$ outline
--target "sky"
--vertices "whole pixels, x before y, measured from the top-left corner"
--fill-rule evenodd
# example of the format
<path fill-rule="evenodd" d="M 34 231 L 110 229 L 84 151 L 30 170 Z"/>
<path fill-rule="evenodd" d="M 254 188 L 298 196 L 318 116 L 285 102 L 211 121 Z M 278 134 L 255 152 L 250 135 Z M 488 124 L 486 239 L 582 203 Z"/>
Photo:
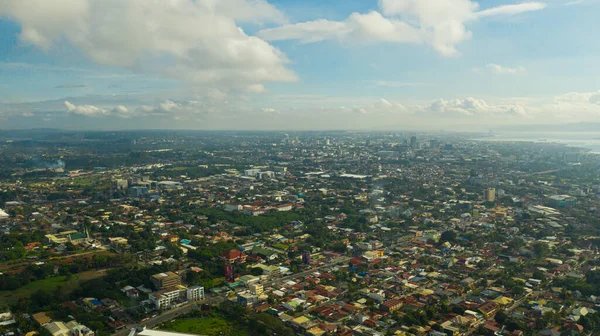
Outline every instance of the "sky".
<path fill-rule="evenodd" d="M 0 0 L 0 129 L 45 128 L 84 129 L 332 130 L 485 130 L 504 125 L 557 124 L 600 121 L 600 45 L 598 41 L 600 0 L 497 1 L 443 0 L 25 0 Z"/>

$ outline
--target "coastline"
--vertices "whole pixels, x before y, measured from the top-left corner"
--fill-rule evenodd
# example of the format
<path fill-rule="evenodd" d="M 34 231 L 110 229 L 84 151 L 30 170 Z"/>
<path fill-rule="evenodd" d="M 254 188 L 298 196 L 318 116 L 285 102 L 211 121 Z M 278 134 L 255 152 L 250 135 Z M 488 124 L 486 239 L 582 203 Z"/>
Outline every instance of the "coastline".
<path fill-rule="evenodd" d="M 552 134 L 544 133 L 526 133 L 517 132 L 513 133 L 503 133 L 483 135 L 469 139 L 475 141 L 502 142 L 516 142 L 545 144 L 555 144 L 582 151 L 588 154 L 600 154 L 600 137 L 585 137 L 586 134 L 576 133 L 556 133 Z M 552 137 L 557 135 L 561 135 L 561 137 Z M 569 136 L 573 136 L 570 138 L 566 138 Z"/>

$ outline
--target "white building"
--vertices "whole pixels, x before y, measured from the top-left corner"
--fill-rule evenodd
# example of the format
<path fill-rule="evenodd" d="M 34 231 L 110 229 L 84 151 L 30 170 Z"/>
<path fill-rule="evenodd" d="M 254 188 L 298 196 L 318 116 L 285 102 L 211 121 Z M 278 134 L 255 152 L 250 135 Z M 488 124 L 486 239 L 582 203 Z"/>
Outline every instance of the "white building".
<path fill-rule="evenodd" d="M 260 169 L 249 169 L 244 171 L 244 176 L 253 177 L 255 177 L 261 172 Z"/>
<path fill-rule="evenodd" d="M 224 210 L 230 212 L 235 211 L 239 211 L 243 210 L 243 206 L 241 205 L 230 204 L 226 204 L 224 207 Z"/>
<path fill-rule="evenodd" d="M 186 291 L 176 287 L 174 288 L 170 288 L 154 292 L 149 294 L 149 298 L 154 304 L 156 309 L 168 308 L 180 299 L 182 294 L 182 292 Z"/>
<path fill-rule="evenodd" d="M 190 301 L 199 301 L 204 299 L 204 288 L 200 286 L 196 286 L 188 288 L 187 289 L 186 291 L 187 295 L 187 300 Z"/>
<path fill-rule="evenodd" d="M 275 173 L 272 171 L 267 171 L 263 172 L 258 172 L 256 175 L 257 178 L 260 179 L 266 179 L 273 178 L 275 177 Z"/>
<path fill-rule="evenodd" d="M 4 211 L 5 210 L 0 209 L 0 219 L 7 218 L 9 217 L 9 214 Z"/>
<path fill-rule="evenodd" d="M 145 329 L 138 333 L 137 332 L 137 336 L 197 336 L 192 334 L 187 334 L 175 332 L 168 332 L 159 330 Z M 132 329 L 134 334 L 135 334 L 135 329 L 136 328 Z"/>

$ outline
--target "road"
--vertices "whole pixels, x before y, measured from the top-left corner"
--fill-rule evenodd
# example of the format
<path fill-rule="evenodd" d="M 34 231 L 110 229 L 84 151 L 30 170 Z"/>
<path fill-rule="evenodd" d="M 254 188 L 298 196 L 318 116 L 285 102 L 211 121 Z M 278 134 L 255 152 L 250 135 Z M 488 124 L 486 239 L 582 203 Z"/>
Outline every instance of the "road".
<path fill-rule="evenodd" d="M 339 263 L 346 263 L 353 258 L 351 257 L 342 256 L 333 259 L 333 260 L 323 265 L 315 267 L 296 273 L 270 281 L 263 283 L 263 287 L 275 287 L 281 285 L 285 281 L 304 276 L 322 269 L 327 268 L 334 266 Z"/>
<path fill-rule="evenodd" d="M 160 324 L 188 313 L 194 309 L 199 304 L 217 305 L 226 300 L 225 297 L 218 295 L 213 296 L 209 294 L 205 300 L 187 304 L 181 306 L 167 311 L 155 317 L 140 323 L 127 325 L 126 328 L 116 333 L 115 336 L 124 336 L 128 335 L 131 329 L 144 326 L 149 329 L 154 327 Z M 339 264 L 346 264 L 353 258 L 348 256 L 339 256 L 320 266 L 314 267 L 297 273 L 262 283 L 264 287 L 271 287 L 276 288 L 282 286 L 286 281 L 299 278 L 317 271 L 335 266 Z M 407 243 L 403 241 L 399 243 L 391 245 L 392 248 Z"/>
<path fill-rule="evenodd" d="M 131 329 L 139 327 L 145 327 L 149 329 L 153 328 L 158 325 L 178 317 L 186 314 L 192 311 L 199 304 L 218 305 L 226 299 L 221 296 L 210 296 L 204 300 L 196 302 L 189 303 L 173 309 L 166 311 L 159 315 L 146 321 L 135 324 L 131 324 L 127 325 L 125 329 L 119 331 L 114 335 L 120 336 L 124 336 L 128 335 Z"/>
<path fill-rule="evenodd" d="M 218 295 L 213 296 L 209 294 L 205 300 L 186 304 L 176 308 L 166 311 L 155 317 L 140 323 L 127 325 L 125 329 L 118 331 L 115 335 L 120 336 L 124 336 L 128 335 L 131 329 L 144 326 L 149 329 L 153 328 L 158 325 L 188 313 L 194 309 L 199 304 L 217 305 L 226 300 L 225 297 Z M 322 269 L 333 266 L 339 263 L 348 262 L 352 257 L 336 257 L 329 263 L 287 276 L 263 283 L 264 287 L 279 287 L 286 281 L 303 276 Z"/>
<path fill-rule="evenodd" d="M 563 170 L 561 169 L 552 169 L 554 170 L 549 170 L 545 171 L 537 172 L 529 174 L 530 176 L 543 175 L 557 172 Z"/>
<path fill-rule="evenodd" d="M 527 300 L 532 293 L 527 293 L 525 295 L 515 302 L 514 302 L 512 306 L 506 309 L 506 312 L 509 313 L 516 309 L 517 308 L 526 300 Z"/>
<path fill-rule="evenodd" d="M 29 260 L 13 263 L 6 263 L 0 264 L 0 271 L 3 271 L 11 269 L 16 269 L 28 266 L 35 263 L 40 262 L 59 261 L 63 259 L 71 259 L 76 258 L 87 255 L 100 253 L 104 253 L 115 254 L 108 250 L 100 249 L 98 250 L 89 251 L 73 254 L 68 254 L 57 256 L 53 256 L 49 258 L 42 259 L 36 260 Z"/>

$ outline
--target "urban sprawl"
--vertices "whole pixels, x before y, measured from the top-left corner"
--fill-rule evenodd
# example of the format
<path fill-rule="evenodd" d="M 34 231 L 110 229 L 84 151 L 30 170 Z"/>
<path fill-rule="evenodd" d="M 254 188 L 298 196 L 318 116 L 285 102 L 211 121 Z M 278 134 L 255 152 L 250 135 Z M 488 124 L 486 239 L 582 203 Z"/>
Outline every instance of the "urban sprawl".
<path fill-rule="evenodd" d="M 482 335 L 600 335 L 600 155 L 550 142 L 504 142 L 473 140 L 470 134 L 390 132 L 208 132 L 176 131 L 82 132 L 41 130 L 4 132 L 0 137 L 0 336 L 76 336 L 252 335 L 437 336 Z"/>

